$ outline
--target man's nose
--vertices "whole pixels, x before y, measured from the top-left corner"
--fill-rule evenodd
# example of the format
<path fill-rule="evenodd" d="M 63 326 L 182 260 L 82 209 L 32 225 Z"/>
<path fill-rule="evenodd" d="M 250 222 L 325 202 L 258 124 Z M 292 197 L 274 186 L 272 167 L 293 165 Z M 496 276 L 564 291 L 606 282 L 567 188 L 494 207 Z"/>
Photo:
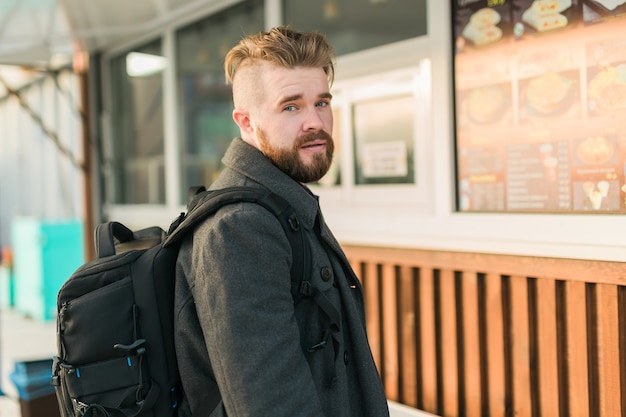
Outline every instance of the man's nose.
<path fill-rule="evenodd" d="M 324 128 L 324 122 L 321 115 L 318 107 L 314 107 L 314 108 L 307 111 L 306 116 L 304 123 L 303 130 L 307 131 L 314 130 L 316 131 Z"/>

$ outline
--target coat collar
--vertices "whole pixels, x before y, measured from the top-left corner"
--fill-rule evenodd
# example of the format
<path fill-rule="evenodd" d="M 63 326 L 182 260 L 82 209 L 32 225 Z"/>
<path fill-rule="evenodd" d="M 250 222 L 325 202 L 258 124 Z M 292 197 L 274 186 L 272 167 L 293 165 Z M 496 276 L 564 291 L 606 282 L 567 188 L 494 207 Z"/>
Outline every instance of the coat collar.
<path fill-rule="evenodd" d="M 283 198 L 295 209 L 299 216 L 302 224 L 308 229 L 313 228 L 319 207 L 318 197 L 313 194 L 308 187 L 294 180 L 278 168 L 264 155 L 257 149 L 239 138 L 234 138 L 222 159 L 225 166 L 269 189 Z"/>

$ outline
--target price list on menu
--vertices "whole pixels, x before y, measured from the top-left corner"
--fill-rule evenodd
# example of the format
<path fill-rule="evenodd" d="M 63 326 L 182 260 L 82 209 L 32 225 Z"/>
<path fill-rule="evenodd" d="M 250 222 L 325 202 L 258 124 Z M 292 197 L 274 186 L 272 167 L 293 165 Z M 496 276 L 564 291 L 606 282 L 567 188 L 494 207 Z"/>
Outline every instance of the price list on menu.
<path fill-rule="evenodd" d="M 455 113 L 455 134 L 457 153 L 458 210 L 463 211 L 497 212 L 600 213 L 626 213 L 626 0 L 458 0 L 453 3 Z"/>
<path fill-rule="evenodd" d="M 570 185 L 569 154 L 569 144 L 565 142 L 557 142 L 538 145 L 524 144 L 507 146 L 506 167 L 506 205 L 509 209 L 520 210 L 545 210 L 570 209 L 572 200 Z"/>

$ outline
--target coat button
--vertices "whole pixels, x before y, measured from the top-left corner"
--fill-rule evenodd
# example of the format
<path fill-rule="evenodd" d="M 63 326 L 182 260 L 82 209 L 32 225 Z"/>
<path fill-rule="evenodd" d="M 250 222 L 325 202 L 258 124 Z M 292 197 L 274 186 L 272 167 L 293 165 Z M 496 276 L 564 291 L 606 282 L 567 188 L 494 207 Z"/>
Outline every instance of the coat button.
<path fill-rule="evenodd" d="M 349 355 L 348 351 L 344 351 L 344 364 L 347 365 L 348 365 L 349 361 Z"/>
<path fill-rule="evenodd" d="M 323 281 L 327 282 L 332 278 L 333 274 L 333 272 L 331 268 L 326 266 L 321 269 L 321 277 Z"/>

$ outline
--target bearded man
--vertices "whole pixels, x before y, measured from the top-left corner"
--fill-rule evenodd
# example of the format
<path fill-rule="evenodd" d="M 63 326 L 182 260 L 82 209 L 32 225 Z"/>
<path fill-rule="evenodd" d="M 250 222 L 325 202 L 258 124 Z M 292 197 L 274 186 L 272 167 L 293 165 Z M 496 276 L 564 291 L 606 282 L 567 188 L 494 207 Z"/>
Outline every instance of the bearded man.
<path fill-rule="evenodd" d="M 323 298 L 323 309 L 317 302 L 294 302 L 291 286 L 291 268 L 294 258 L 288 237 L 276 216 L 259 204 L 244 202 L 227 205 L 205 221 L 182 244 L 178 259 L 175 304 L 176 347 L 184 394 L 179 416 L 281 417 L 384 417 L 389 415 L 383 387 L 371 353 L 366 334 L 362 288 L 339 245 L 324 221 L 317 198 L 305 185 L 320 179 L 330 169 L 333 153 L 331 92 L 334 70 L 332 49 L 320 33 L 294 31 L 283 26 L 243 38 L 225 57 L 226 78 L 232 84 L 234 105 L 233 118 L 242 136 L 233 140 L 223 159 L 225 168 L 210 188 L 219 189 L 234 186 L 244 186 L 270 190 L 284 199 L 294 208 L 311 250 L 310 283 L 317 297 Z"/>

